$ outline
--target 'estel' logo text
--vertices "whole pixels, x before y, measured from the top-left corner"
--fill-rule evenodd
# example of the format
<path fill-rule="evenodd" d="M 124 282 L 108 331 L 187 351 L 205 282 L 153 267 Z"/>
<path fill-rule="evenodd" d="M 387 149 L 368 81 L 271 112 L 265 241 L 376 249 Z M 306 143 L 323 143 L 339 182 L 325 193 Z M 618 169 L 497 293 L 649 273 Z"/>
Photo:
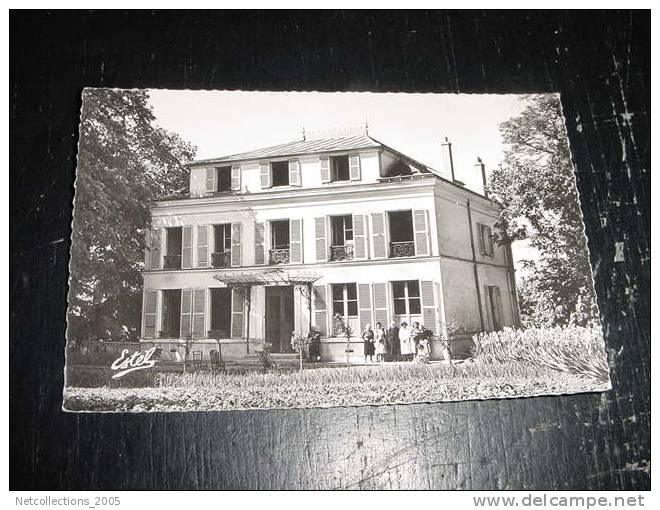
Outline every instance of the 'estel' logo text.
<path fill-rule="evenodd" d="M 113 379 L 117 379 L 131 372 L 143 369 L 151 368 L 155 365 L 156 361 L 151 359 L 157 348 L 153 347 L 144 352 L 140 351 L 136 351 L 131 355 L 129 356 L 129 349 L 123 349 L 121 355 L 112 363 L 111 368 L 114 371 L 120 370 L 112 376 Z"/>

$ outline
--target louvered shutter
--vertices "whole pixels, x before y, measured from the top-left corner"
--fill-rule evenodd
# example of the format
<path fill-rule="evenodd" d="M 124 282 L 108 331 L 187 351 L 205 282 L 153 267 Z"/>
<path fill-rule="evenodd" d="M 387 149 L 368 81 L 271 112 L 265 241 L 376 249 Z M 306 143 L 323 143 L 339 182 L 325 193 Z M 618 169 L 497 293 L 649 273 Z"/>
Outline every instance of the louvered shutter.
<path fill-rule="evenodd" d="M 261 188 L 264 189 L 272 187 L 272 177 L 270 165 L 267 161 L 264 163 L 260 163 L 260 180 Z"/>
<path fill-rule="evenodd" d="M 371 213 L 372 223 L 372 231 L 373 253 L 373 258 L 387 258 L 386 230 L 385 229 L 385 213 Z"/>
<path fill-rule="evenodd" d="M 321 156 L 320 161 L 321 182 L 326 183 L 330 182 L 330 162 L 329 157 L 325 156 Z"/>
<path fill-rule="evenodd" d="M 324 285 L 313 286 L 314 308 L 314 314 L 313 318 L 314 322 L 313 326 L 321 333 L 321 336 L 328 336 L 328 305 L 326 297 L 326 286 Z"/>
<path fill-rule="evenodd" d="M 232 291 L 232 310 L 231 333 L 231 338 L 243 338 L 244 324 L 244 290 L 239 288 L 234 288 Z"/>
<path fill-rule="evenodd" d="M 202 268 L 209 267 L 208 241 L 208 237 L 209 226 L 205 225 L 201 225 L 197 227 L 197 267 Z"/>
<path fill-rule="evenodd" d="M 241 191 L 241 168 L 239 164 L 235 164 L 231 166 L 231 191 Z"/>
<path fill-rule="evenodd" d="M 261 265 L 265 264 L 265 224 L 262 222 L 256 222 L 255 225 L 255 265 Z"/>
<path fill-rule="evenodd" d="M 301 181 L 300 162 L 297 160 L 289 160 L 289 185 L 294 186 L 301 186 Z"/>
<path fill-rule="evenodd" d="M 316 261 L 328 261 L 328 255 L 327 228 L 326 217 L 317 217 L 315 220 L 315 241 Z"/>
<path fill-rule="evenodd" d="M 434 285 L 432 281 L 421 281 L 420 284 L 421 297 L 422 313 L 422 323 L 426 329 L 433 331 L 433 332 L 438 335 L 437 313 L 435 301 Z"/>
<path fill-rule="evenodd" d="M 387 284 L 385 283 L 373 283 L 373 299 L 374 319 L 374 323 L 380 322 L 384 328 L 387 328 L 389 323 L 388 313 Z"/>
<path fill-rule="evenodd" d="M 148 262 L 148 268 L 153 270 L 161 268 L 161 229 L 150 229 L 147 235 L 148 243 L 147 241 L 145 262 Z"/>
<path fill-rule="evenodd" d="M 484 241 L 485 249 L 484 253 L 489 256 L 493 256 L 494 252 L 493 240 L 492 235 L 492 229 L 488 226 L 484 226 Z"/>
<path fill-rule="evenodd" d="M 231 223 L 231 266 L 241 266 L 241 249 L 242 227 L 242 223 Z"/>
<path fill-rule="evenodd" d="M 302 240 L 302 219 L 291 219 L 289 222 L 290 238 L 290 263 L 302 263 L 303 258 L 302 247 L 303 249 Z"/>
<path fill-rule="evenodd" d="M 158 290 L 145 290 L 144 295 L 143 318 L 142 336 L 145 338 L 154 338 L 155 336 L 158 295 Z"/>
<path fill-rule="evenodd" d="M 217 189 L 217 168 L 207 168 L 206 170 L 205 187 L 206 193 L 214 193 Z"/>
<path fill-rule="evenodd" d="M 360 334 L 364 331 L 367 324 L 371 324 L 373 328 L 372 313 L 371 284 L 357 284 L 358 296 L 359 318 L 360 330 Z"/>
<path fill-rule="evenodd" d="M 205 322 L 205 307 L 206 291 L 203 289 L 197 289 L 193 291 L 193 313 L 192 334 L 193 338 L 204 338 L 206 333 Z"/>
<path fill-rule="evenodd" d="M 182 229 L 182 253 L 181 268 L 183 269 L 192 267 L 192 235 L 193 231 L 192 226 L 184 226 Z"/>
<path fill-rule="evenodd" d="M 428 229 L 428 225 L 427 210 L 414 210 L 413 213 L 414 238 L 415 244 L 415 255 L 420 256 L 426 256 L 430 255 L 430 251 Z"/>
<path fill-rule="evenodd" d="M 479 253 L 482 255 L 486 254 L 485 253 L 485 248 L 484 229 L 484 225 L 477 223 L 478 244 L 479 248 Z"/>
<path fill-rule="evenodd" d="M 360 156 L 356 154 L 357 155 L 349 155 L 349 175 L 351 181 L 361 180 Z"/>
<path fill-rule="evenodd" d="M 181 308 L 180 331 L 180 338 L 184 339 L 192 335 L 192 289 L 183 289 L 181 292 Z"/>
<path fill-rule="evenodd" d="M 354 258 L 357 260 L 363 260 L 367 258 L 367 246 L 366 223 L 366 217 L 363 215 L 353 215 L 352 219 L 354 242 Z"/>

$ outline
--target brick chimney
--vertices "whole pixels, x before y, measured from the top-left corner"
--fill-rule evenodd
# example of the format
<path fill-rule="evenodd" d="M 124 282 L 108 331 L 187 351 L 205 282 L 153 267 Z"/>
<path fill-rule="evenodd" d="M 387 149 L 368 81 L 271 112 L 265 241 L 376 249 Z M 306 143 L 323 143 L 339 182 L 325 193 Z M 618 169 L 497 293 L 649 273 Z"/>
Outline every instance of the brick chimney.
<path fill-rule="evenodd" d="M 455 181 L 454 164 L 453 162 L 452 145 L 446 136 L 445 140 L 442 144 L 442 167 L 443 171 L 450 174 L 452 181 Z"/>

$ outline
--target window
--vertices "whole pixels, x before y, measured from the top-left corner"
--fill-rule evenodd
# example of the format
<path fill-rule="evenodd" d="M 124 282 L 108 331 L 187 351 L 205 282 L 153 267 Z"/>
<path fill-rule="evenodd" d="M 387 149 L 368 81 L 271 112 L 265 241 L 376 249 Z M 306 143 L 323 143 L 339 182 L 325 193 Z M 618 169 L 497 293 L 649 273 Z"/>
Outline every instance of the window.
<path fill-rule="evenodd" d="M 221 224 L 213 226 L 214 230 L 214 253 L 225 253 L 231 251 L 231 224 Z"/>
<path fill-rule="evenodd" d="M 358 308 L 356 284 L 354 283 L 350 283 L 346 284 L 332 284 L 333 315 L 338 314 L 345 318 L 350 317 L 357 317 L 358 313 Z"/>
<path fill-rule="evenodd" d="M 492 322 L 493 330 L 498 330 L 502 329 L 501 303 L 500 292 L 499 287 L 495 286 L 487 286 L 487 293 L 488 301 Z"/>
<path fill-rule="evenodd" d="M 353 242 L 353 236 L 352 215 L 346 215 L 344 216 L 335 216 L 331 217 L 332 237 L 332 246 L 343 246 L 349 242 Z"/>
<path fill-rule="evenodd" d="M 394 211 L 388 213 L 388 217 L 390 240 L 390 257 L 394 258 L 399 257 L 415 256 L 415 248 L 413 226 L 412 211 L 407 211 Z"/>
<path fill-rule="evenodd" d="M 181 289 L 176 289 L 174 290 L 162 290 L 162 312 L 161 329 L 158 337 L 167 338 L 178 338 L 180 335 L 181 298 Z"/>
<path fill-rule="evenodd" d="M 284 249 L 289 249 L 290 245 L 289 232 L 289 220 L 277 220 L 275 221 L 271 221 L 271 249 L 277 250 Z"/>
<path fill-rule="evenodd" d="M 483 224 L 477 223 L 478 239 L 480 250 L 481 255 L 490 256 L 494 256 L 494 246 L 492 232 L 490 227 Z"/>
<path fill-rule="evenodd" d="M 182 243 L 182 227 L 165 228 L 166 236 L 166 253 L 164 257 L 164 269 L 181 269 Z"/>
<path fill-rule="evenodd" d="M 336 156 L 330 158 L 331 168 L 331 181 L 350 181 L 349 159 L 348 155 L 345 156 Z"/>
<path fill-rule="evenodd" d="M 211 322 L 210 326 L 212 338 L 226 338 L 230 337 L 231 315 L 231 289 L 227 288 L 211 288 Z"/>
<path fill-rule="evenodd" d="M 226 166 L 222 167 L 216 167 L 217 178 L 217 182 L 216 191 L 218 192 L 231 191 L 231 166 Z"/>
<path fill-rule="evenodd" d="M 392 287 L 394 303 L 394 310 L 396 315 L 415 315 L 421 313 L 421 304 L 419 282 L 415 280 L 410 281 L 398 281 L 392 282 Z"/>
<path fill-rule="evenodd" d="M 272 187 L 281 186 L 289 186 L 289 165 L 288 161 L 280 161 L 271 163 L 272 181 Z"/>

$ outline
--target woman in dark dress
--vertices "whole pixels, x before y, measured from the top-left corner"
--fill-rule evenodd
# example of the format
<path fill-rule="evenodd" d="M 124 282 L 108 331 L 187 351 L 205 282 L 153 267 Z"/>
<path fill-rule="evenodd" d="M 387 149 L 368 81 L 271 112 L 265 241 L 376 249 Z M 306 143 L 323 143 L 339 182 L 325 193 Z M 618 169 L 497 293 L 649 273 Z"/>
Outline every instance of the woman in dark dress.
<path fill-rule="evenodd" d="M 369 361 L 373 362 L 373 356 L 375 353 L 375 336 L 370 324 L 367 324 L 364 331 L 362 335 L 364 346 L 364 352 L 365 364 L 367 361 L 367 357 L 369 357 Z"/>
<path fill-rule="evenodd" d="M 401 354 L 400 350 L 400 346 L 399 329 L 395 321 L 392 321 L 386 333 L 387 337 L 387 347 L 388 361 L 399 361 Z"/>

